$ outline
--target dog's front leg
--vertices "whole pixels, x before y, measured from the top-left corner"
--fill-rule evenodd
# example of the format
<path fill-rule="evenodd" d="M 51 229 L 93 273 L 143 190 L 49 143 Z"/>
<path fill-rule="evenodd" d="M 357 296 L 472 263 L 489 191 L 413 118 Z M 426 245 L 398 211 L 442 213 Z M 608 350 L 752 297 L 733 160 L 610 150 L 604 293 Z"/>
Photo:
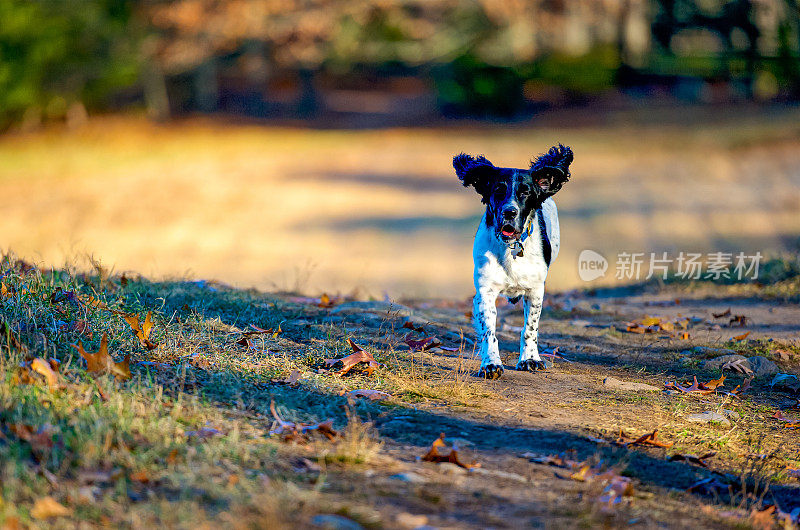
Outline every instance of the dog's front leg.
<path fill-rule="evenodd" d="M 520 345 L 520 354 L 519 361 L 516 367 L 517 370 L 531 371 L 544 370 L 546 367 L 545 363 L 542 361 L 538 351 L 538 329 L 544 294 L 544 281 L 542 283 L 529 291 L 524 297 L 524 327 L 521 338 Z"/>
<path fill-rule="evenodd" d="M 502 362 L 500 358 L 498 340 L 496 336 L 496 323 L 497 311 L 495 303 L 498 295 L 498 291 L 489 289 L 479 289 L 474 298 L 473 316 L 475 330 L 480 347 L 481 367 L 478 376 L 490 379 L 499 378 L 503 373 Z"/>

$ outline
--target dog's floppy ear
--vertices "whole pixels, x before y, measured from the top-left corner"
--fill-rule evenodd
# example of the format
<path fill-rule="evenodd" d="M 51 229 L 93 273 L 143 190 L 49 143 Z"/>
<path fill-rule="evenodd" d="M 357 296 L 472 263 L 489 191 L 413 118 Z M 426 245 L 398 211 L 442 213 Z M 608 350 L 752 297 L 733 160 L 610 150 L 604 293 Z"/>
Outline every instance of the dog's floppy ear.
<path fill-rule="evenodd" d="M 465 187 L 473 186 L 482 198 L 482 202 L 486 202 L 490 194 L 492 182 L 496 168 L 492 163 L 482 156 L 474 157 L 461 153 L 453 158 L 453 166 L 459 179 Z"/>
<path fill-rule="evenodd" d="M 554 195 L 570 178 L 569 166 L 573 160 L 573 153 L 570 147 L 559 144 L 556 146 L 551 147 L 549 151 L 532 161 L 530 170 L 532 178 L 541 191 L 540 195 L 547 197 Z"/>

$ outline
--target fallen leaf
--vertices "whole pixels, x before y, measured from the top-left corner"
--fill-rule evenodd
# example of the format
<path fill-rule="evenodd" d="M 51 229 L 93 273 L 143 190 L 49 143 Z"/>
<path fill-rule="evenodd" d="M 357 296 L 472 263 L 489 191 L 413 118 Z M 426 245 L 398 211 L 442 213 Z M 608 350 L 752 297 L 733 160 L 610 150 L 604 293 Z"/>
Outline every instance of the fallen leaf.
<path fill-rule="evenodd" d="M 657 439 L 658 429 L 655 429 L 652 433 L 648 433 L 636 439 L 632 439 L 625 434 L 621 429 L 616 443 L 626 447 L 636 445 L 648 445 L 657 447 L 668 448 L 674 444 L 670 442 L 663 442 Z"/>
<path fill-rule="evenodd" d="M 269 432 L 270 435 L 277 435 L 281 437 L 284 442 L 292 442 L 305 443 L 309 441 L 309 434 L 313 432 L 317 432 L 322 435 L 330 441 L 335 440 L 338 436 L 338 432 L 333 429 L 333 419 L 315 424 L 305 424 L 285 421 L 278 414 L 273 400 L 270 405 L 270 410 L 275 420 L 275 424 Z"/>
<path fill-rule="evenodd" d="M 127 380 L 131 378 L 130 365 L 130 356 L 126 355 L 123 361 L 115 362 L 108 352 L 108 340 L 107 335 L 104 332 L 98 352 L 92 353 L 86 352 L 82 344 L 72 345 L 87 362 L 87 371 L 91 373 L 111 373 L 119 381 Z"/>
<path fill-rule="evenodd" d="M 319 300 L 315 305 L 321 308 L 331 308 L 335 306 L 338 300 L 332 299 L 325 293 L 323 293 Z"/>
<path fill-rule="evenodd" d="M 41 451 L 52 448 L 54 444 L 53 439 L 54 428 L 50 425 L 46 424 L 36 429 L 32 426 L 28 424 L 18 423 L 8 425 L 8 430 L 19 439 L 28 443 L 36 451 Z"/>
<path fill-rule="evenodd" d="M 217 436 L 221 436 L 223 433 L 217 429 L 209 427 L 203 427 L 195 431 L 190 431 L 186 432 L 186 436 L 190 438 L 196 438 L 200 440 L 204 440 L 216 437 Z"/>
<path fill-rule="evenodd" d="M 356 389 L 347 393 L 348 396 L 356 397 L 367 398 L 373 401 L 386 399 L 392 396 L 387 393 L 381 391 L 369 389 Z"/>
<path fill-rule="evenodd" d="M 261 328 L 250 323 L 250 327 L 255 331 L 251 332 L 245 332 L 245 334 L 272 334 L 272 339 L 277 338 L 279 334 L 283 331 L 279 323 L 277 330 L 273 330 L 272 328 L 266 329 Z"/>
<path fill-rule="evenodd" d="M 436 347 L 441 345 L 441 343 L 435 336 L 431 336 L 418 340 L 411 339 L 410 333 L 404 338 L 404 342 L 408 345 L 412 352 L 420 351 L 424 351 L 431 348 Z"/>
<path fill-rule="evenodd" d="M 368 364 L 366 369 L 367 375 L 371 375 L 374 370 L 381 365 L 373 358 L 372 354 L 363 350 L 350 339 L 347 339 L 354 353 L 346 357 L 339 359 L 324 359 L 327 366 L 331 367 L 339 363 L 342 363 L 342 368 L 334 373 L 340 375 L 344 375 L 355 366 L 363 362 Z"/>
<path fill-rule="evenodd" d="M 134 472 L 129 475 L 129 479 L 134 482 L 145 483 L 150 483 L 150 476 L 146 470 L 140 470 L 135 472 Z"/>
<path fill-rule="evenodd" d="M 73 511 L 59 503 L 50 496 L 46 496 L 37 500 L 30 512 L 33 518 L 42 520 L 52 518 L 72 515 Z"/>
<path fill-rule="evenodd" d="M 681 332 L 678 334 L 678 338 L 682 340 L 686 340 L 690 339 L 690 335 L 688 331 L 683 331 L 685 332 Z"/>
<path fill-rule="evenodd" d="M 134 332 L 139 341 L 148 350 L 154 350 L 158 345 L 150 341 L 149 337 L 153 327 L 152 316 L 152 311 L 148 311 L 144 321 L 140 323 L 139 316 L 135 314 L 125 314 L 124 318 Z"/>
<path fill-rule="evenodd" d="M 719 387 L 723 386 L 726 377 L 727 376 L 723 375 L 718 379 L 713 380 L 701 385 L 703 386 L 707 389 L 714 390 L 718 388 Z"/>
<path fill-rule="evenodd" d="M 173 466 L 177 463 L 178 459 L 178 450 L 176 449 L 172 449 L 166 458 L 166 463 L 171 466 Z"/>
<path fill-rule="evenodd" d="M 673 381 L 669 381 L 665 382 L 665 389 L 670 390 L 676 390 L 682 393 L 691 393 L 703 395 L 709 394 L 714 392 L 714 390 L 707 388 L 703 385 L 698 382 L 696 376 L 693 376 L 693 382 L 691 386 L 686 387 L 680 386 L 677 382 Z"/>
<path fill-rule="evenodd" d="M 662 324 L 661 323 L 661 319 L 658 317 L 646 317 L 641 321 L 641 325 L 645 327 L 653 326 Z"/>
<path fill-rule="evenodd" d="M 57 389 L 59 386 L 59 382 L 58 373 L 53 369 L 48 361 L 37 356 L 31 363 L 31 369 L 44 377 L 50 389 Z"/>
<path fill-rule="evenodd" d="M 688 454 L 675 454 L 670 457 L 668 461 L 687 461 L 687 462 L 699 465 L 702 467 L 707 468 L 708 467 L 705 460 L 712 457 L 716 455 L 716 452 L 712 452 L 699 456 Z"/>
<path fill-rule="evenodd" d="M 734 315 L 729 322 L 729 326 L 731 327 L 735 326 L 742 327 L 746 326 L 748 319 L 745 315 Z"/>
<path fill-rule="evenodd" d="M 721 318 L 726 317 L 731 315 L 731 308 L 728 308 L 727 310 L 721 313 L 712 313 L 713 317 L 716 318 Z"/>
<path fill-rule="evenodd" d="M 751 376 L 744 381 L 741 385 L 738 385 L 729 393 L 735 396 L 740 395 L 749 389 L 750 385 L 754 378 Z"/>
<path fill-rule="evenodd" d="M 417 332 L 424 333 L 424 327 L 422 326 L 416 327 L 411 321 L 407 321 L 401 326 L 404 328 L 412 330 Z"/>
<path fill-rule="evenodd" d="M 469 465 L 464 464 L 458 459 L 458 448 L 454 445 L 448 454 L 444 455 L 439 452 L 439 448 L 446 448 L 445 439 L 445 434 L 441 433 L 440 437 L 435 440 L 426 454 L 421 457 L 423 461 L 438 463 L 447 462 L 451 463 L 468 470 L 470 470 L 481 466 L 475 460 Z"/>
<path fill-rule="evenodd" d="M 730 339 L 730 340 L 737 341 L 742 341 L 746 339 L 751 333 L 751 331 L 749 331 L 745 333 L 744 334 L 735 336 Z"/>
<path fill-rule="evenodd" d="M 748 521 L 754 530 L 770 530 L 775 527 L 774 514 L 776 507 L 773 505 L 761 510 L 757 508 L 752 508 L 749 516 Z"/>
<path fill-rule="evenodd" d="M 772 417 L 779 420 L 779 421 L 784 422 L 784 427 L 789 428 L 800 428 L 800 420 L 793 419 L 785 417 L 782 411 L 778 410 Z"/>

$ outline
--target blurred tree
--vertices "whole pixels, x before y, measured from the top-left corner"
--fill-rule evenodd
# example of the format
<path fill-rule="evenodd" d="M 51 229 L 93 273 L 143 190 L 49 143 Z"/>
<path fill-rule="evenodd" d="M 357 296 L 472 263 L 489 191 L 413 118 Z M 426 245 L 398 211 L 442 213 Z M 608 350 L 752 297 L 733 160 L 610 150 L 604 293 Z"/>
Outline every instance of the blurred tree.
<path fill-rule="evenodd" d="M 138 51 L 132 28 L 132 3 L 127 0 L 1 0 L 0 5 L 0 130 L 20 119 L 32 125 L 44 118 L 64 118 L 71 109 L 80 114 L 83 105 L 94 107 L 102 105 L 107 96 L 120 88 L 136 83 L 138 73 Z"/>

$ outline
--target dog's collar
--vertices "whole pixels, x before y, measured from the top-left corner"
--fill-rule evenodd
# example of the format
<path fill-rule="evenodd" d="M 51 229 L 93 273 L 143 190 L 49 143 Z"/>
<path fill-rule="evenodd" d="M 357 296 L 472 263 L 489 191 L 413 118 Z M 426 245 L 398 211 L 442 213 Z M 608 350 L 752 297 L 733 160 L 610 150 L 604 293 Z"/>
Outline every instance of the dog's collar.
<path fill-rule="evenodd" d="M 523 244 L 527 238 L 531 235 L 533 227 L 533 220 L 538 213 L 538 210 L 534 210 L 531 215 L 529 215 L 524 229 L 519 239 L 516 239 L 507 245 L 513 257 L 515 258 L 523 256 L 524 248 Z"/>

